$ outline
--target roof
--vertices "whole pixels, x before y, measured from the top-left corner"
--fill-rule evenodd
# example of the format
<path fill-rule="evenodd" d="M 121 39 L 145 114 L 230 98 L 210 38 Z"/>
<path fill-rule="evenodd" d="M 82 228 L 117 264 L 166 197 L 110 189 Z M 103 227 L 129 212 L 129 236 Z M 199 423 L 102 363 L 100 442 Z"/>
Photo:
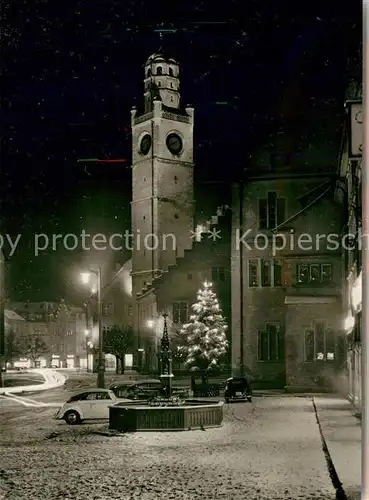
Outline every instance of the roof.
<path fill-rule="evenodd" d="M 180 108 L 175 108 L 167 106 L 163 104 L 162 107 L 163 111 L 167 111 L 166 112 L 175 114 L 185 116 L 189 116 L 187 112 L 184 110 Z"/>
<path fill-rule="evenodd" d="M 75 391 L 72 395 L 72 397 L 83 393 L 90 393 L 105 392 L 109 392 L 109 389 L 97 388 L 81 388 L 79 391 Z"/>
<path fill-rule="evenodd" d="M 158 52 L 149 56 L 147 60 L 145 65 L 148 65 L 155 62 L 169 62 L 174 64 L 178 64 L 176 60 L 169 55 L 163 52 Z"/>
<path fill-rule="evenodd" d="M 11 310 L 5 309 L 4 311 L 5 319 L 9 321 L 13 320 L 14 321 L 25 321 L 25 319 L 15 312 Z"/>

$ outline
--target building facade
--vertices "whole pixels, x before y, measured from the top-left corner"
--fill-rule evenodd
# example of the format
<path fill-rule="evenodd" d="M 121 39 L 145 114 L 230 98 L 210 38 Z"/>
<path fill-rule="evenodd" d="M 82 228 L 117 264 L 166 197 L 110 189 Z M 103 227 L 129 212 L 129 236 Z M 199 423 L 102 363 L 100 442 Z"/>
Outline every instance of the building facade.
<path fill-rule="evenodd" d="M 242 185 L 234 186 L 232 237 L 232 368 L 235 374 L 248 372 L 261 387 L 269 388 L 276 387 L 292 391 L 319 390 L 330 387 L 343 362 L 341 303 L 341 249 L 338 241 L 341 227 L 342 209 L 334 198 L 335 168 L 313 169 L 307 175 L 306 168 L 283 166 L 277 170 L 261 167 Z"/>
<path fill-rule="evenodd" d="M 362 335 L 362 262 L 361 248 L 363 242 L 362 227 L 362 153 L 364 135 L 363 130 L 363 116 L 362 91 L 359 85 L 352 87 L 345 105 L 347 113 L 347 120 L 343 138 L 343 143 L 340 158 L 340 176 L 336 186 L 337 197 L 344 208 L 346 217 L 341 233 L 346 236 L 346 244 L 342 251 L 342 259 L 344 271 L 342 286 L 343 294 L 343 299 L 342 303 L 345 329 L 347 342 L 347 375 L 348 379 L 347 390 L 348 398 L 360 413 L 362 406 L 362 372 L 361 367 L 362 349 L 361 345 Z"/>
<path fill-rule="evenodd" d="M 15 366 L 33 367 L 31 366 L 41 367 L 70 368 L 83 367 L 86 362 L 85 329 L 85 314 L 83 308 L 76 307 L 67 305 L 64 301 L 58 303 L 48 302 L 13 302 L 8 304 L 8 308 L 25 320 L 25 324 L 16 332 L 21 343 L 26 341 L 30 342 L 37 339 L 42 339 L 41 343 L 46 347 L 40 350 L 39 356 L 36 351 L 32 359 L 25 355 L 14 361 Z"/>
<path fill-rule="evenodd" d="M 132 266 L 132 260 L 130 259 L 122 265 L 117 264 L 116 269 L 110 274 L 103 277 L 101 296 L 102 301 L 101 310 L 101 322 L 102 330 L 109 329 L 113 327 L 117 327 L 123 330 L 133 328 L 132 282 L 131 274 Z M 85 324 L 86 334 L 85 338 L 86 352 L 88 352 L 88 368 L 91 369 L 95 366 L 97 360 L 96 351 L 99 341 L 98 307 L 96 294 L 93 294 L 85 303 Z M 105 370 L 116 370 L 116 357 L 110 353 L 105 352 Z M 125 368 L 131 368 L 133 364 L 133 353 L 127 353 L 125 356 Z"/>

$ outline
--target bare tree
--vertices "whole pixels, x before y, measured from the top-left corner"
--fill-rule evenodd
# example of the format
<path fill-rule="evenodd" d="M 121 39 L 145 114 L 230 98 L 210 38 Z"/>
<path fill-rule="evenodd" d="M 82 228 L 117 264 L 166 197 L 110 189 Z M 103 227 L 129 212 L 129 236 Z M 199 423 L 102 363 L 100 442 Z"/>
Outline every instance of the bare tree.
<path fill-rule="evenodd" d="M 36 362 L 40 355 L 49 352 L 45 341 L 40 335 L 34 334 L 35 335 L 30 335 L 25 338 L 24 347 L 24 353 L 31 358 L 31 359 L 35 367 Z"/>
<path fill-rule="evenodd" d="M 22 347 L 20 342 L 16 335 L 16 334 L 13 328 L 10 328 L 8 332 L 5 335 L 5 345 L 4 360 L 5 368 L 9 362 L 13 367 L 14 358 L 22 354 Z"/>
<path fill-rule="evenodd" d="M 104 351 L 113 355 L 116 357 L 116 373 L 119 373 L 119 364 L 120 366 L 120 373 L 123 374 L 125 367 L 125 355 L 131 351 L 133 347 L 134 343 L 134 338 L 133 329 L 130 327 L 121 327 L 117 325 L 104 330 Z"/>

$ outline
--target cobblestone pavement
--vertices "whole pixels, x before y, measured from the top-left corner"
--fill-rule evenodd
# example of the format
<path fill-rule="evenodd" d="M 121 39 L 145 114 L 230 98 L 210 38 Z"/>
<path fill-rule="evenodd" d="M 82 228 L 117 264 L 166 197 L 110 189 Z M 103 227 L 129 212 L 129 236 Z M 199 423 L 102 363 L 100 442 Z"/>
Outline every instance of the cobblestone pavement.
<path fill-rule="evenodd" d="M 17 500 L 29 499 L 68 500 L 127 500 L 139 498 L 145 500 L 159 500 L 163 499 L 214 500 L 230 498 L 242 500 L 334 500 L 335 492 L 329 477 L 311 400 L 307 398 L 270 397 L 257 399 L 252 404 L 242 403 L 225 406 L 225 418 L 223 428 L 175 433 L 142 433 L 108 436 L 106 423 L 73 427 L 51 419 L 55 409 L 24 409 L 19 413 L 14 411 L 0 412 L 0 436 L 1 454 L 0 477 L 0 499 Z"/>

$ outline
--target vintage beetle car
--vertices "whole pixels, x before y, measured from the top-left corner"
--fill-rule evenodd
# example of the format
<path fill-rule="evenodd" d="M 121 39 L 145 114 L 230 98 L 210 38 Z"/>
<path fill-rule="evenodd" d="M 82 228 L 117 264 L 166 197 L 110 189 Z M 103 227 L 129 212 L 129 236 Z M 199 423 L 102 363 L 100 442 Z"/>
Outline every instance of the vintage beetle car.
<path fill-rule="evenodd" d="M 251 402 L 252 400 L 252 391 L 249 381 L 244 377 L 232 377 L 227 380 L 225 390 L 225 399 L 228 404 L 230 401 L 241 400 L 245 400 Z"/>
<path fill-rule="evenodd" d="M 67 401 L 62 405 L 54 416 L 54 419 L 63 420 L 70 425 L 76 425 L 85 420 L 104 419 L 109 419 L 109 407 L 120 402 L 129 402 L 129 399 L 121 399 L 116 397 L 113 392 L 107 389 L 95 388 L 89 388 L 87 389 L 83 389 L 71 395 Z"/>

